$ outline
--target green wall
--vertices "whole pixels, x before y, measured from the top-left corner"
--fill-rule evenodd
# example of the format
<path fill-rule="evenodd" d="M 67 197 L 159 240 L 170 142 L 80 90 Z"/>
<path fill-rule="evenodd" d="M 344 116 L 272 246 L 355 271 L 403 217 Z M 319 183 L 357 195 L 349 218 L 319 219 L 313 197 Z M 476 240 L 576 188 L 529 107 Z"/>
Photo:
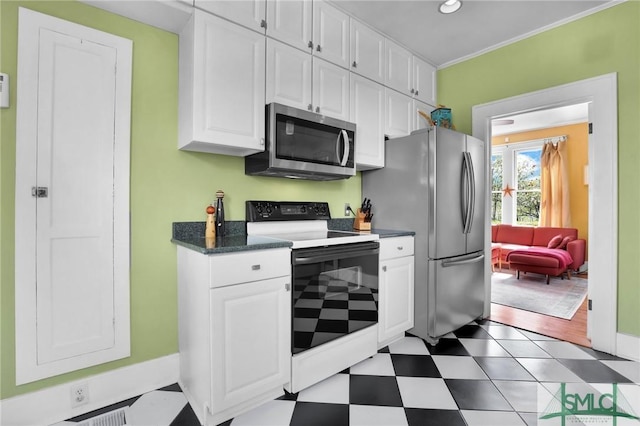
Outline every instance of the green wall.
<path fill-rule="evenodd" d="M 640 2 L 629 1 L 598 13 L 438 71 L 438 102 L 452 108 L 454 121 L 458 129 L 467 133 L 471 132 L 471 110 L 472 106 L 596 76 L 613 72 L 618 72 L 618 286 L 618 332 L 640 336 L 640 217 L 640 166 L 640 56 Z"/>
<path fill-rule="evenodd" d="M 184 152 L 177 150 L 178 36 L 77 2 L 61 1 L 1 1 L 0 5 L 0 70 L 11 76 L 11 109 L 0 109 L 0 237 L 0 395 L 2 399 L 177 352 L 176 247 L 170 243 L 172 221 L 205 221 L 205 206 L 214 201 L 217 188 L 226 191 L 225 204 L 228 220 L 244 220 L 244 201 L 248 199 L 327 200 L 335 217 L 341 217 L 343 202 L 357 204 L 360 197 L 360 175 L 345 181 L 329 182 L 297 181 L 275 178 L 245 176 L 243 158 Z M 15 386 L 14 317 L 14 284 L 14 237 L 14 218 L 16 87 L 18 10 L 20 6 L 118 35 L 133 40 L 133 76 L 131 144 L 131 357 L 94 367 L 21 386 Z"/>

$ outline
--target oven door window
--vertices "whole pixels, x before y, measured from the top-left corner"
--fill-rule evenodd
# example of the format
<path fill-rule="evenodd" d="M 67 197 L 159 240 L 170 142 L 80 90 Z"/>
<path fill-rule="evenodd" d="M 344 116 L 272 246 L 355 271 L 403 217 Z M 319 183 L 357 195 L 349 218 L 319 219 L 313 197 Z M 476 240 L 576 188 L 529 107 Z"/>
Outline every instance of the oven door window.
<path fill-rule="evenodd" d="M 295 354 L 373 325 L 377 323 L 378 313 L 378 242 L 295 250 L 293 256 L 293 278 L 292 353 Z"/>

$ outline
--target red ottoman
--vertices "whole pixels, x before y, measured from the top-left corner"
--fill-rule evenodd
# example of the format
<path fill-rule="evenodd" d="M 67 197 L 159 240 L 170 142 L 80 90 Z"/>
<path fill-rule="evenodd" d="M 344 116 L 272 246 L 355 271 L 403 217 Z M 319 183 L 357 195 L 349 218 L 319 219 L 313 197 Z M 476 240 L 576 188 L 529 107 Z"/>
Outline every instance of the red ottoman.
<path fill-rule="evenodd" d="M 507 259 L 510 265 L 510 269 L 517 270 L 517 278 L 519 279 L 520 271 L 537 273 L 546 275 L 546 283 L 549 284 L 550 276 L 560 276 L 563 278 L 562 274 L 566 272 L 569 280 L 570 278 L 570 271 L 568 267 L 572 262 L 571 257 L 566 250 L 531 247 L 532 248 L 521 250 L 514 250 L 508 254 Z"/>

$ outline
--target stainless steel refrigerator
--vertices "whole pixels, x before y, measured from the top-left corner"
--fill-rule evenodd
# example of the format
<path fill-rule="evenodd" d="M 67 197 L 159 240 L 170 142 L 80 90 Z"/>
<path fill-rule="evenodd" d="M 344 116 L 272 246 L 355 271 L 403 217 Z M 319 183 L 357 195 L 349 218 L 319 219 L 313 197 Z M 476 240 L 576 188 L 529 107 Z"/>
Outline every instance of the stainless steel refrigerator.
<path fill-rule="evenodd" d="M 486 174 L 485 141 L 440 126 L 416 131 L 408 136 L 385 141 L 385 168 L 363 172 L 363 197 L 370 198 L 373 205 L 373 228 L 415 230 L 415 322 L 410 332 L 435 345 L 440 337 L 482 316 L 484 305 L 484 253 L 485 205 L 489 190 Z"/>

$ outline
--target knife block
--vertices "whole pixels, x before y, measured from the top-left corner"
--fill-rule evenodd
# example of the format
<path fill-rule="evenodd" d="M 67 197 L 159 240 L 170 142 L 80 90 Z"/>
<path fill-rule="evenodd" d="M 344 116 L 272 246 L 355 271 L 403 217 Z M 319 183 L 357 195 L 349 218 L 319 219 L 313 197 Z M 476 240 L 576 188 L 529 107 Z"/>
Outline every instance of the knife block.
<path fill-rule="evenodd" d="M 362 213 L 361 209 L 357 209 L 356 214 L 356 216 L 354 220 L 353 228 L 356 230 L 366 231 L 370 231 L 371 229 L 371 222 L 365 222 L 365 215 L 366 214 Z"/>

